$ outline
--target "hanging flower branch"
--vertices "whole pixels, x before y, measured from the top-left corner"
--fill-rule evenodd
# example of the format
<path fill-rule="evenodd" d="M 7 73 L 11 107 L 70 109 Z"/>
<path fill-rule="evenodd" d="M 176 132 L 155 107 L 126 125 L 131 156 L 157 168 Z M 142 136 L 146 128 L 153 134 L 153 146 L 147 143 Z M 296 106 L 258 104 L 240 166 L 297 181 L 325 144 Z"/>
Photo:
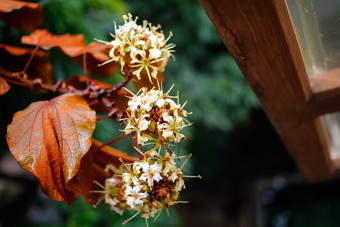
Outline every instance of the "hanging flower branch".
<path fill-rule="evenodd" d="M 16 113 L 7 131 L 7 140 L 10 151 L 21 167 L 30 171 L 39 178 L 41 189 L 48 197 L 71 204 L 79 197 L 83 195 L 90 204 L 95 205 L 104 202 L 110 205 L 111 209 L 122 215 L 125 210 L 133 210 L 137 213 L 123 224 L 139 214 L 147 221 L 149 217 L 157 218 L 162 210 L 184 201 L 178 201 L 179 192 L 184 188 L 184 177 L 192 177 L 181 173 L 190 156 L 178 156 L 172 151 L 175 143 L 179 143 L 186 138 L 181 129 L 192 124 L 186 119 L 189 114 L 179 102 L 179 95 L 170 96 L 171 88 L 164 94 L 161 87 L 163 73 L 175 45 L 167 43 L 172 34 L 166 39 L 159 26 L 155 27 L 145 21 L 140 26 L 131 14 L 123 17 L 125 23 L 115 28 L 112 42 L 100 41 L 86 45 L 82 35 L 54 35 L 45 30 L 36 30 L 28 36 L 22 37 L 22 43 L 36 46 L 32 50 L 0 44 L 0 48 L 6 49 L 9 55 L 27 54 L 25 63 L 16 71 L 0 63 L 0 95 L 5 94 L 10 88 L 10 84 L 20 85 L 38 91 L 49 91 L 60 95 L 49 101 L 42 101 L 33 103 L 23 110 Z M 57 48 L 83 66 L 85 76 L 75 75 L 66 81 L 58 81 L 55 85 L 49 82 L 53 80 L 30 75 L 32 64 L 37 64 L 37 56 L 46 54 L 39 49 L 48 50 L 52 48 Z M 112 119 L 125 126 L 121 136 L 103 144 L 91 137 L 97 120 Z M 113 85 L 102 83 L 88 77 L 88 70 L 95 74 L 107 76 L 113 73 L 119 67 L 124 78 L 119 84 Z M 108 146 L 128 136 L 133 140 L 139 160 L 110 146 Z M 125 87 L 131 80 L 139 91 L 135 93 Z M 104 112 L 108 114 L 97 119 L 96 113 Z M 184 163 L 180 166 L 175 162 L 180 159 L 185 159 Z"/>

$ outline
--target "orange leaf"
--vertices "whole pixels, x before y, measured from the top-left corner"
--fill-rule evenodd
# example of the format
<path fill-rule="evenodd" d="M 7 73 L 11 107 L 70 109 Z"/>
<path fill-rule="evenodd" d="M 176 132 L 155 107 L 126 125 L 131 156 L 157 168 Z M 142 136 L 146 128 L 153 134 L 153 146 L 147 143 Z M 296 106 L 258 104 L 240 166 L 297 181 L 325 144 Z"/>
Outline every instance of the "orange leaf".
<path fill-rule="evenodd" d="M 110 59 L 108 55 L 106 50 L 108 46 L 101 44 L 95 43 L 91 43 L 87 46 L 84 38 L 82 34 L 74 35 L 67 34 L 63 35 L 54 35 L 50 33 L 46 30 L 36 30 L 28 36 L 23 36 L 21 40 L 23 44 L 28 44 L 38 46 L 43 49 L 48 50 L 55 47 L 59 48 L 62 52 L 75 60 L 79 64 L 83 67 L 83 54 L 86 53 L 87 65 L 89 71 L 95 74 L 105 76 L 109 76 L 115 73 L 117 67 L 117 63 L 110 63 L 100 67 L 98 65 Z"/>
<path fill-rule="evenodd" d="M 39 4 L 35 3 L 25 2 L 21 1 L 5 0 L 0 0 L 0 19 L 4 20 L 8 24 L 17 28 L 31 31 L 38 27 L 42 24 L 43 18 L 43 13 L 42 8 Z"/>
<path fill-rule="evenodd" d="M 25 65 L 34 51 L 33 49 L 24 48 L 12 46 L 8 45 L 0 44 L 0 66 L 4 69 L 8 71 L 15 72 L 21 71 L 24 69 Z M 41 78 L 42 82 L 50 84 L 53 82 L 52 71 L 52 66 L 49 59 L 49 54 L 45 52 L 41 51 L 37 51 L 30 65 L 27 70 L 27 73 L 30 79 Z"/>
<path fill-rule="evenodd" d="M 92 171 L 92 164 L 91 157 L 85 156 L 89 149 L 92 143 L 92 133 L 95 127 L 96 116 L 94 111 L 89 108 L 85 100 L 81 97 L 75 94 L 65 94 L 48 101 L 42 101 L 33 103 L 26 109 L 18 112 L 14 115 L 12 123 L 8 126 L 7 135 L 7 142 L 13 156 L 23 168 L 28 170 L 35 174 L 40 180 L 41 186 L 41 190 L 49 197 L 56 200 L 71 203 L 84 192 L 88 191 L 92 184 L 92 180 L 87 178 L 89 174 L 83 174 L 87 171 Z"/>
<path fill-rule="evenodd" d="M 37 29 L 29 35 L 27 36 L 22 36 L 21 40 L 23 44 L 28 44 L 38 46 L 42 48 L 43 49 L 48 50 L 54 47 L 58 47 L 67 55 L 71 57 L 74 57 L 82 54 L 83 51 L 86 46 L 84 36 L 79 34 L 77 35 L 66 34 L 64 35 L 54 35 L 50 33 L 46 30 L 41 30 Z"/>
<path fill-rule="evenodd" d="M 2 95 L 6 93 L 10 88 L 10 84 L 9 86 L 8 84 L 5 79 L 4 80 L 1 76 L 0 79 L 0 95 Z"/>

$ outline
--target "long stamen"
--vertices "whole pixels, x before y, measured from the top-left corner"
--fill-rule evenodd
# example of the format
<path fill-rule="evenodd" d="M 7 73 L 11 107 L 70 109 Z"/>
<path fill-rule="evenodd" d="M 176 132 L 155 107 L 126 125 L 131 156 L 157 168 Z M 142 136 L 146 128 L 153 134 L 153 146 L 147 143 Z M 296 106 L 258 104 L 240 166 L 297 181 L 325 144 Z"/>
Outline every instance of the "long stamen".
<path fill-rule="evenodd" d="M 190 201 L 175 201 L 174 204 L 180 203 L 185 204 L 190 203 Z"/>
<path fill-rule="evenodd" d="M 166 95 L 168 95 L 173 88 L 175 84 L 172 84 L 172 85 L 168 91 L 167 91 Z"/>
<path fill-rule="evenodd" d="M 148 221 L 147 218 L 145 218 L 146 224 L 147 227 L 149 227 Z"/>
<path fill-rule="evenodd" d="M 101 184 L 97 181 L 94 181 L 95 185 L 96 184 L 104 190 L 106 190 L 106 188 Z"/>
<path fill-rule="evenodd" d="M 143 152 L 135 146 L 134 145 L 135 150 L 140 154 L 142 155 L 145 160 L 145 156 Z"/>
<path fill-rule="evenodd" d="M 173 34 L 170 30 L 170 33 L 168 37 L 165 41 L 164 43 L 166 43 L 173 35 Z"/>
<path fill-rule="evenodd" d="M 183 175 L 182 176 L 182 177 L 187 178 L 197 178 L 201 179 L 203 178 L 199 175 L 195 176 Z"/>
<path fill-rule="evenodd" d="M 185 164 L 186 164 L 189 159 L 191 158 L 192 154 L 189 154 L 187 158 L 184 162 L 180 168 L 181 169 L 183 169 Z"/>
<path fill-rule="evenodd" d="M 101 40 L 95 38 L 94 40 L 100 43 L 103 43 L 108 45 L 112 45 L 111 42 L 109 42 Z"/>
<path fill-rule="evenodd" d="M 121 224 L 123 225 L 127 224 L 127 222 L 131 220 L 135 217 L 140 213 L 141 213 L 142 210 L 139 211 L 127 220 L 126 220 Z"/>
<path fill-rule="evenodd" d="M 159 212 L 155 219 L 152 221 L 155 222 L 156 221 L 162 212 L 164 207 L 164 205 L 163 205 L 161 210 Z"/>
<path fill-rule="evenodd" d="M 130 173 L 133 174 L 133 173 L 129 167 L 128 169 L 128 166 L 124 163 L 122 158 L 119 158 L 119 160 Z"/>

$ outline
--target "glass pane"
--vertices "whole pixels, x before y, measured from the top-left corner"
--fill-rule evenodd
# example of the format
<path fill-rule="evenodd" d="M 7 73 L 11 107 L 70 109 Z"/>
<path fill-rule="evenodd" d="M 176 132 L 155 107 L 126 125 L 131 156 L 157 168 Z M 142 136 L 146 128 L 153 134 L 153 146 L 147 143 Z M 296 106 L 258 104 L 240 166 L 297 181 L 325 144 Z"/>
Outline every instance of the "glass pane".
<path fill-rule="evenodd" d="M 317 74 L 329 70 L 340 67 L 340 0 L 287 0 L 288 5 L 301 49 L 306 66 L 308 74 L 311 75 Z"/>
<path fill-rule="evenodd" d="M 327 134 L 329 139 L 330 145 L 330 149 L 331 157 L 332 159 L 336 159 L 340 158 L 340 113 L 331 113 L 333 114 L 328 114 L 323 116 L 323 119 Z"/>
<path fill-rule="evenodd" d="M 317 74 L 340 67 L 340 0 L 287 0 L 287 2 L 293 23 L 304 60 L 308 74 L 311 76 Z M 330 143 L 331 155 L 332 159 L 340 158 L 340 113 L 323 115 L 323 119 Z"/>

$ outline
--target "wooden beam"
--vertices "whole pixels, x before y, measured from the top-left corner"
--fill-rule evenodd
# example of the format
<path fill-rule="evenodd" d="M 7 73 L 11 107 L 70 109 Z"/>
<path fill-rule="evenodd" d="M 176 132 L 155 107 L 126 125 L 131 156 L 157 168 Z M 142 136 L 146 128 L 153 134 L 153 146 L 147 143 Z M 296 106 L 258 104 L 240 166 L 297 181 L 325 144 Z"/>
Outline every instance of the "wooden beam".
<path fill-rule="evenodd" d="M 314 111 L 317 116 L 327 113 L 333 112 L 340 111 L 340 68 L 332 70 L 316 75 L 310 77 L 310 82 L 313 93 L 313 96 L 311 97 L 310 104 Z"/>
<path fill-rule="evenodd" d="M 308 102 L 312 94 L 308 78 L 285 0 L 199 0 L 204 9 L 214 25 L 221 38 L 236 62 L 261 103 L 263 108 L 295 161 L 298 167 L 309 181 L 318 181 L 330 179 L 333 169 L 329 151 L 328 142 L 320 119 L 316 118 Z"/>

